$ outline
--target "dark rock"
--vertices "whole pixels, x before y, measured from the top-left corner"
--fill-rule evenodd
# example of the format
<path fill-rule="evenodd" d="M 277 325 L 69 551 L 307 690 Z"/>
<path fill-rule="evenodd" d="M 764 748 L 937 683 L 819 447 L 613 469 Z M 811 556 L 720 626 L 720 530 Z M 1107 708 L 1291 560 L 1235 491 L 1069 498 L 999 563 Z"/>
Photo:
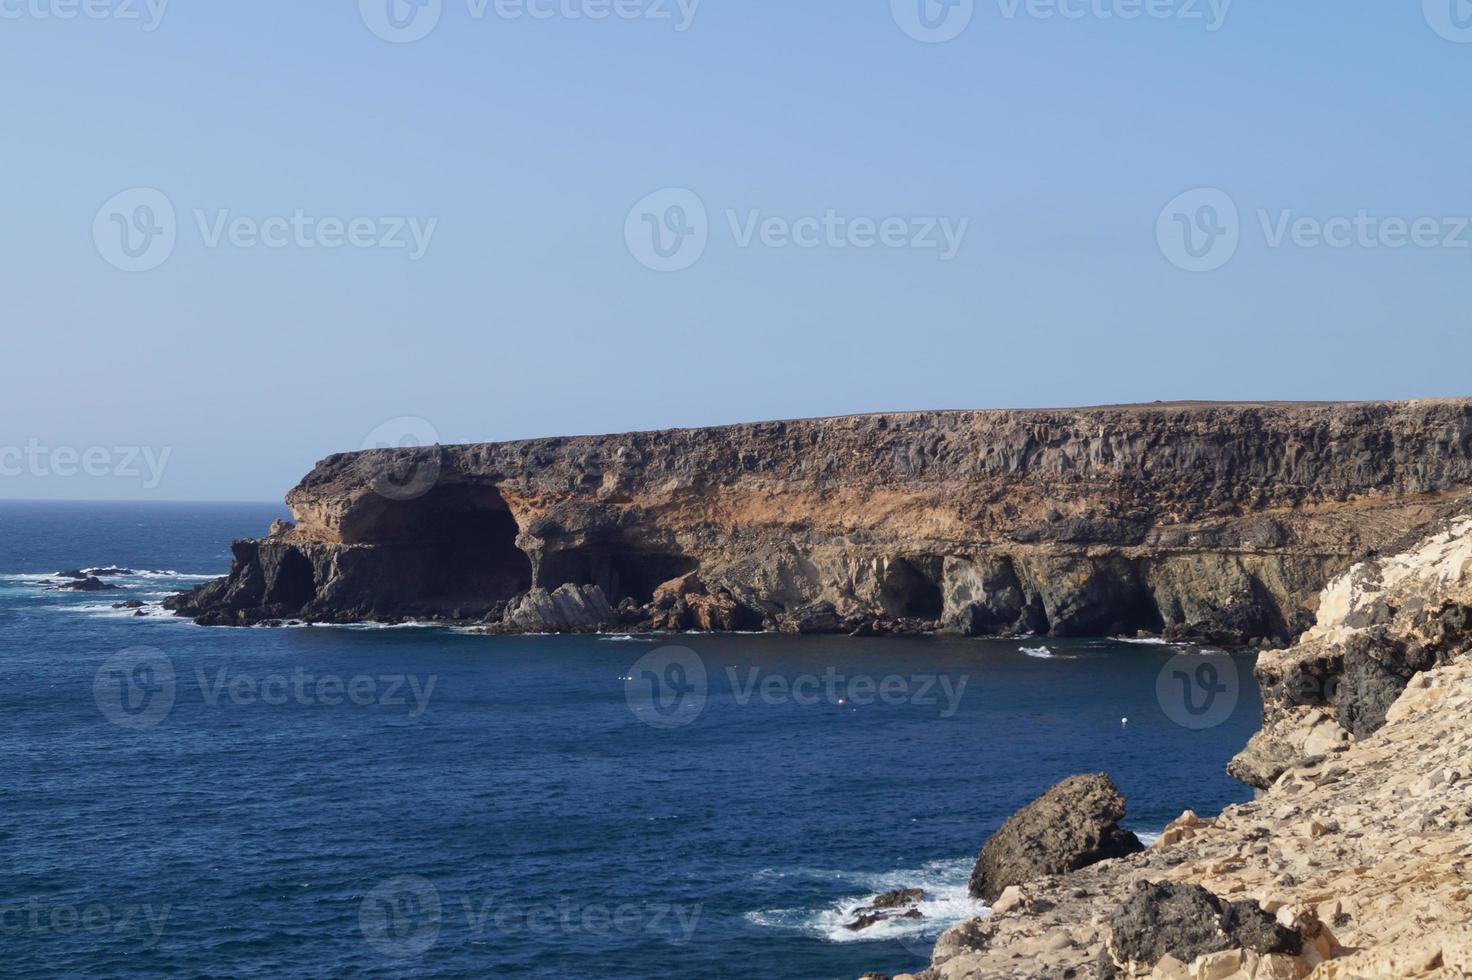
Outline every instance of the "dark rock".
<path fill-rule="evenodd" d="M 872 907 L 878 909 L 888 909 L 913 905 L 924 900 L 924 890 L 917 888 L 906 888 L 893 890 L 879 895 L 871 903 Z"/>
<path fill-rule="evenodd" d="M 1131 896 L 1108 917 L 1111 934 L 1109 949 L 1116 965 L 1134 962 L 1152 966 L 1168 954 L 1187 964 L 1207 953 L 1236 949 L 1248 949 L 1262 954 L 1275 953 L 1299 954 L 1302 946 L 1301 935 L 1283 927 L 1253 901 L 1228 902 L 1195 884 L 1137 882 Z"/>
<path fill-rule="evenodd" d="M 859 915 L 857 919 L 852 922 L 845 924 L 844 928 L 853 931 L 862 931 L 890 917 L 876 913 Z"/>
<path fill-rule="evenodd" d="M 1143 846 L 1134 834 L 1117 826 L 1125 813 L 1125 799 L 1105 773 L 1074 776 L 1064 780 L 1009 818 L 981 849 L 969 883 L 970 896 L 990 903 L 996 900 L 1007 886 L 1022 884 L 1039 876 L 1063 874 L 1106 860 L 1143 851 Z"/>
<path fill-rule="evenodd" d="M 861 907 L 855 910 L 856 919 L 852 922 L 845 924 L 845 928 L 855 932 L 889 919 L 922 919 L 926 916 L 913 906 L 924 899 L 923 889 L 913 888 L 902 888 L 883 893 L 875 897 L 868 906 Z"/>
<path fill-rule="evenodd" d="M 92 592 L 108 590 L 117 590 L 117 586 L 102 581 L 95 577 L 90 576 L 83 579 L 54 586 L 56 590 L 87 592 Z"/>
<path fill-rule="evenodd" d="M 112 577 L 135 574 L 133 570 L 117 566 L 106 566 L 108 567 L 92 568 L 83 570 L 86 574 L 97 577 Z"/>
<path fill-rule="evenodd" d="M 89 576 L 81 570 L 78 569 L 56 572 L 55 577 L 59 578 L 80 579 L 84 579 Z"/>
<path fill-rule="evenodd" d="M 137 599 L 130 599 L 122 602 L 113 604 L 111 608 L 118 609 L 140 609 L 145 606 L 144 602 Z"/>

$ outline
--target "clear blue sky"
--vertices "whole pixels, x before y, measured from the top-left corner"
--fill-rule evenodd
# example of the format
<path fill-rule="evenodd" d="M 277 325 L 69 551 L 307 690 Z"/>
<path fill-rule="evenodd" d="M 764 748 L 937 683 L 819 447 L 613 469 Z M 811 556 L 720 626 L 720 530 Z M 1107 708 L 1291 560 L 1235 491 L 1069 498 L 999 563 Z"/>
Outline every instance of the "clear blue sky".
<path fill-rule="evenodd" d="M 978 0 L 966 29 L 945 43 L 921 43 L 902 30 L 907 0 L 703 0 L 685 31 L 677 1 L 617 0 L 640 17 L 568 18 L 601 0 L 555 0 L 551 19 L 499 15 L 476 0 L 443 0 L 433 31 L 413 43 L 389 43 L 367 26 L 389 0 L 171 0 L 152 30 L 146 0 L 96 0 L 104 19 L 39 17 L 83 0 L 3 0 L 0 45 L 6 339 L 0 446 L 33 447 L 36 465 L 1 456 L 0 497 L 277 499 L 322 455 L 359 446 L 386 419 L 423 418 L 446 443 L 915 408 L 1069 405 L 1162 399 L 1360 399 L 1466 394 L 1472 351 L 1472 248 L 1273 245 L 1258 216 L 1434 218 L 1449 237 L 1472 211 L 1472 39 L 1437 1 L 1236 0 L 1218 26 L 1209 0 L 1135 0 L 1172 16 L 1104 17 L 1132 0 L 1065 0 L 1077 20 L 1005 0 Z M 914 234 L 933 218 L 970 222 L 953 259 L 932 249 L 740 244 L 751 219 L 824 217 L 903 219 Z M 401 216 L 436 224 L 420 258 L 411 249 L 210 243 L 221 218 L 288 216 L 371 218 L 374 242 Z M 660 273 L 641 264 L 625 237 L 635 202 L 666 187 L 692 190 L 708 213 L 705 251 L 690 268 Z M 1235 253 L 1214 272 L 1188 272 L 1171 261 L 1157 228 L 1204 219 L 1189 196 L 1179 218 L 1161 212 L 1176 195 L 1201 187 L 1221 189 L 1241 212 Z M 103 202 L 138 187 L 158 189 L 176 211 L 174 248 L 152 271 L 124 272 L 107 259 L 110 221 L 139 219 L 136 197 L 111 216 Z M 118 446 L 169 452 L 159 480 L 119 475 Z M 72 475 L 55 447 L 104 448 L 97 475 Z"/>

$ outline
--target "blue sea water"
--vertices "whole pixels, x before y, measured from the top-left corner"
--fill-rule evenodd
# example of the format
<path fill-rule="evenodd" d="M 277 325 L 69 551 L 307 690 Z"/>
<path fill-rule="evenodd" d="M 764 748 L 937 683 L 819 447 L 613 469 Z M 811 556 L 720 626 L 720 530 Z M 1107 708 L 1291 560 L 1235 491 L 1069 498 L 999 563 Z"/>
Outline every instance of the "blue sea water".
<path fill-rule="evenodd" d="M 151 602 L 227 569 L 232 538 L 259 535 L 283 509 L 269 505 L 0 503 L 0 975 L 267 977 L 287 975 L 582 978 L 842 978 L 919 968 L 942 925 L 982 910 L 963 895 L 972 857 L 988 832 L 1060 777 L 1108 770 L 1129 798 L 1128 826 L 1156 833 L 1185 807 L 1208 813 L 1251 796 L 1222 769 L 1255 729 L 1260 708 L 1250 657 L 1124 642 L 737 636 L 492 638 L 432 627 L 203 629 L 147 606 L 143 617 L 111 606 L 127 597 Z M 879 890 L 923 886 L 927 918 L 851 934 L 844 915 Z M 62 569 L 114 565 L 130 569 L 115 593 L 50 592 L 45 579 Z"/>

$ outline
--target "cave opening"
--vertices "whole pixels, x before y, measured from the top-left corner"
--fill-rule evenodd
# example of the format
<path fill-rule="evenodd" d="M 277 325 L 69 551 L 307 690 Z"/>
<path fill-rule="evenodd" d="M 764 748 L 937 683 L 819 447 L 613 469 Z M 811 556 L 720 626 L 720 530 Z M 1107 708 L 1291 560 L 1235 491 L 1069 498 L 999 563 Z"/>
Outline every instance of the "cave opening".
<path fill-rule="evenodd" d="M 419 498 L 405 501 L 384 500 L 371 525 L 369 541 L 392 552 L 397 568 L 393 576 L 403 605 L 423 607 L 428 612 L 455 612 L 474 617 L 532 587 L 532 563 L 516 543 L 519 527 L 505 500 L 494 486 L 440 484 Z"/>
<path fill-rule="evenodd" d="M 614 605 L 625 599 L 632 599 L 641 605 L 651 602 L 655 590 L 659 585 L 697 570 L 697 562 L 681 554 L 652 552 L 623 548 L 611 543 L 601 543 L 571 550 L 555 552 L 544 560 L 539 585 L 550 590 L 565 584 L 597 585 Z"/>
<path fill-rule="evenodd" d="M 881 583 L 880 604 L 887 614 L 898 617 L 930 621 L 941 619 L 945 607 L 941 585 L 943 573 L 943 559 L 938 556 L 890 560 Z"/>
<path fill-rule="evenodd" d="M 316 594 L 315 574 L 311 562 L 294 546 L 283 555 L 265 597 L 266 604 L 279 604 L 294 609 L 300 609 L 312 601 Z"/>

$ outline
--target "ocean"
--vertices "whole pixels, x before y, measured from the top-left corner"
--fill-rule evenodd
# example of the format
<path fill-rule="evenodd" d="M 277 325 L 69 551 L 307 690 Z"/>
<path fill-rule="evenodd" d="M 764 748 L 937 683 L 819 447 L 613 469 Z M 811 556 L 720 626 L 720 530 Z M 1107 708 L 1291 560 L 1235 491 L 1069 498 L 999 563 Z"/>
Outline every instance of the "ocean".
<path fill-rule="evenodd" d="M 1067 774 L 1107 770 L 1130 800 L 1126 826 L 1154 835 L 1186 807 L 1207 814 L 1252 796 L 1222 769 L 1257 727 L 1260 706 L 1250 655 L 1117 640 L 712 636 L 488 637 L 434 626 L 207 629 L 161 613 L 158 599 L 227 570 L 231 539 L 262 534 L 283 507 L 257 504 L 100 504 L 0 502 L 0 844 L 0 946 L 4 976 L 371 976 L 583 978 L 842 978 L 919 969 L 943 926 L 986 910 L 964 896 L 978 846 L 1011 813 Z M 895 887 L 924 888 L 923 918 L 844 928 L 870 896 Z M 49 589 L 58 571 L 114 568 L 111 591 L 80 593 Z"/>

